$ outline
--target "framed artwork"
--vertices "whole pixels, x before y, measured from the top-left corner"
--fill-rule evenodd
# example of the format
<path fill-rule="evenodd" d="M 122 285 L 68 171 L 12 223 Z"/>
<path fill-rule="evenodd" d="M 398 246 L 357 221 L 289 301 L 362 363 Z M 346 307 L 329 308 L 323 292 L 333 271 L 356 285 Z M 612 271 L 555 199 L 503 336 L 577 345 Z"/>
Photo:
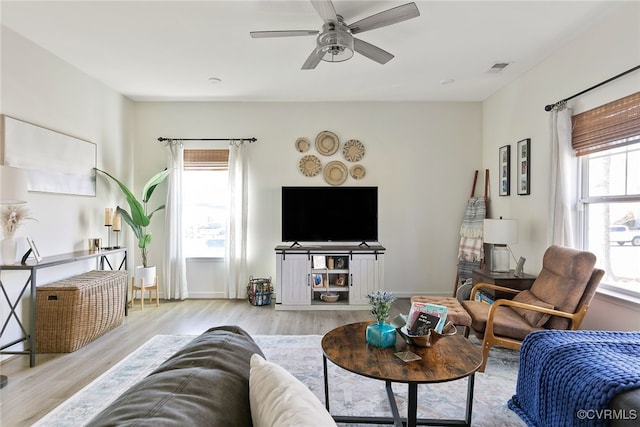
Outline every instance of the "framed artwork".
<path fill-rule="evenodd" d="M 517 142 L 517 186 L 518 190 L 517 191 L 518 195 L 530 195 L 530 139 L 528 138 Z"/>
<path fill-rule="evenodd" d="M 43 258 L 40 254 L 36 246 L 34 241 L 29 237 L 25 237 L 31 250 L 35 258 L 37 263 L 41 262 Z"/>
<path fill-rule="evenodd" d="M 499 184 L 499 196 L 509 196 L 510 194 L 510 144 L 499 148 L 499 171 L 500 175 Z"/>
<path fill-rule="evenodd" d="M 96 196 L 96 178 L 94 169 L 97 165 L 97 146 L 93 143 L 20 120 L 4 115 L 0 115 L 2 144 L 0 150 L 4 149 L 4 165 L 27 169 L 28 191 L 39 192 L 68 194 L 86 196 Z"/>

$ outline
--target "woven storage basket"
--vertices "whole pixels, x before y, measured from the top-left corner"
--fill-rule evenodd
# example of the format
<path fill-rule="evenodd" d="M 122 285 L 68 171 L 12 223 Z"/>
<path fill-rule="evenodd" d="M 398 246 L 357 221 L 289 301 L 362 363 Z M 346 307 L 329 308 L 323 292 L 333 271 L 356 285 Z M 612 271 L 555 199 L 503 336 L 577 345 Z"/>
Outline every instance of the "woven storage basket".
<path fill-rule="evenodd" d="M 94 340 L 122 323 L 124 315 L 128 273 L 124 271 L 109 271 L 97 270 L 45 285 L 37 287 L 36 306 L 36 353 L 57 353 L 72 352 Z"/>

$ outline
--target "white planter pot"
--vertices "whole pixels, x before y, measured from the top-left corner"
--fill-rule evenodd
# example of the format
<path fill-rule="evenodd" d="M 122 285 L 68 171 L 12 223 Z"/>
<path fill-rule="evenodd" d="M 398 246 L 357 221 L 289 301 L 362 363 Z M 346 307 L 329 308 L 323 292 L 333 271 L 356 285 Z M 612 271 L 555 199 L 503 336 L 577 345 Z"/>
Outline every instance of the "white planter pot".
<path fill-rule="evenodd" d="M 2 257 L 2 265 L 11 265 L 15 264 L 16 258 L 17 248 L 17 244 L 16 240 L 12 239 L 3 239 L 1 242 L 1 248 L 0 246 Z"/>
<path fill-rule="evenodd" d="M 156 266 L 149 267 L 137 266 L 135 270 L 135 274 L 134 274 L 136 286 L 140 286 L 141 279 L 144 287 L 154 286 L 156 277 Z"/>

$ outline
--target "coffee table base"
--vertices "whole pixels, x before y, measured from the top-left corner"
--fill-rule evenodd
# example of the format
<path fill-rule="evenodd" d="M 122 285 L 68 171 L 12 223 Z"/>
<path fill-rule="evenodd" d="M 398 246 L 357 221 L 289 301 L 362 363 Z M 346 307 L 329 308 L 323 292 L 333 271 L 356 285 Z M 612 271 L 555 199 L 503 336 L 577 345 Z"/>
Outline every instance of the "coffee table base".
<path fill-rule="evenodd" d="M 420 425 L 439 426 L 471 426 L 471 421 L 475 372 L 467 377 L 467 397 L 465 415 L 465 420 L 447 419 L 427 419 L 417 418 L 417 387 L 418 383 L 412 382 L 408 383 L 408 399 L 407 418 L 401 418 L 397 406 L 395 398 L 390 381 L 385 381 L 385 386 L 393 417 L 342 416 L 338 415 L 331 415 L 336 422 L 347 423 L 374 424 L 388 424 L 393 423 L 395 427 L 412 427 Z M 330 413 L 329 400 L 327 358 L 323 354 L 324 387 L 325 389 L 325 405 L 328 412 Z"/>

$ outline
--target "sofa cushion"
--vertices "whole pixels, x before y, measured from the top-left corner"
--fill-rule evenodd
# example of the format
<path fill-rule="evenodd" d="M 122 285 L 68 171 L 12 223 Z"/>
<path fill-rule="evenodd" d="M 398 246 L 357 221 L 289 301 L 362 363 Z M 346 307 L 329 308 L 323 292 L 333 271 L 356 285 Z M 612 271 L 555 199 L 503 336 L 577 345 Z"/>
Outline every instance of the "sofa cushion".
<path fill-rule="evenodd" d="M 278 365 L 267 361 L 258 355 L 254 355 L 251 359 L 251 366 L 249 386 L 250 409 L 254 427 L 265 427 L 332 426 L 337 425 L 318 399 L 306 386 L 290 373 Z"/>
<path fill-rule="evenodd" d="M 251 426 L 251 414 L 249 408 L 249 383 L 250 359 L 253 354 L 262 354 L 260 349 L 247 332 L 236 326 L 222 326 L 210 329 L 192 341 L 168 359 L 153 372 L 128 390 L 89 422 L 89 426 L 204 426 L 218 425 Z"/>
<path fill-rule="evenodd" d="M 510 307 L 528 321 L 533 326 L 539 328 L 543 326 L 549 319 L 552 315 L 518 307 Z M 541 300 L 529 290 L 524 290 L 516 295 L 513 299 L 514 301 L 536 306 L 549 309 L 554 309 L 553 305 Z"/>

